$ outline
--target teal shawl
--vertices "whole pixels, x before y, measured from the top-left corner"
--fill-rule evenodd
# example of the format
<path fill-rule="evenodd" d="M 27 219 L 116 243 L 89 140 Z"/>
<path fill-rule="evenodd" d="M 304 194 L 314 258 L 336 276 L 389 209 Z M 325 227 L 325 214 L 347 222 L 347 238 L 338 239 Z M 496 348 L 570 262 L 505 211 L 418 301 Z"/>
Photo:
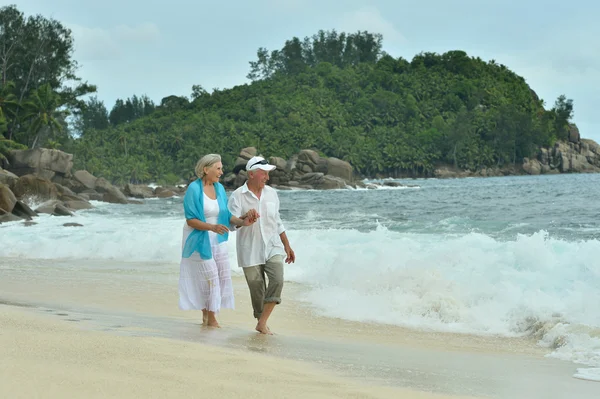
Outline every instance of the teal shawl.
<path fill-rule="evenodd" d="M 184 207 L 185 220 L 196 219 L 206 222 L 204 214 L 204 205 L 203 184 L 201 179 L 197 179 L 189 185 L 185 195 L 183 203 Z M 201 258 L 205 260 L 212 259 L 212 254 L 208 231 L 194 229 L 189 235 L 184 245 L 182 253 L 182 257 L 189 258 L 194 252 L 198 252 Z M 232 215 L 227 206 L 227 197 L 223 185 L 218 182 L 214 184 L 216 193 L 217 200 L 219 205 L 218 224 L 229 226 Z M 218 235 L 218 243 L 228 241 L 228 232 L 222 235 Z"/>

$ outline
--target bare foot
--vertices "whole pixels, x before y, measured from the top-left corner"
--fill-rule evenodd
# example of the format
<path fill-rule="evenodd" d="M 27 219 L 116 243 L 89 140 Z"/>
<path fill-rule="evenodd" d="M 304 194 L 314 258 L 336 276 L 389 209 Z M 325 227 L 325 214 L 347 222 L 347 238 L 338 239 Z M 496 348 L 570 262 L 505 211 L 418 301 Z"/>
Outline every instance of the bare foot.
<path fill-rule="evenodd" d="M 205 309 L 202 310 L 203 316 L 203 321 L 202 325 L 207 325 L 208 323 L 208 311 Z"/>
<path fill-rule="evenodd" d="M 269 335 L 273 335 L 273 334 L 270 329 L 265 325 L 261 325 L 260 323 L 258 324 L 257 325 L 255 329 L 256 329 L 259 333 Z"/>
<path fill-rule="evenodd" d="M 208 321 L 207 324 L 208 327 L 221 328 L 221 327 L 217 321 L 215 320 L 211 321 Z"/>

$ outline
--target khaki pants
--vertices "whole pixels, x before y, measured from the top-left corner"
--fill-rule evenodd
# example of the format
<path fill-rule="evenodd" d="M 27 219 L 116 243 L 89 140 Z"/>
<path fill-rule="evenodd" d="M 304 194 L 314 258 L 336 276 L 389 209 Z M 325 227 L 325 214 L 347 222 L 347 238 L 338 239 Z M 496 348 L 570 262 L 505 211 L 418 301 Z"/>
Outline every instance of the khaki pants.
<path fill-rule="evenodd" d="M 254 317 L 258 320 L 262 313 L 264 303 L 274 302 L 278 304 L 281 303 L 281 295 L 284 281 L 283 274 L 283 261 L 284 257 L 281 255 L 276 255 L 272 257 L 263 265 L 252 266 L 243 268 L 246 280 L 249 287 Z M 265 276 L 268 278 L 268 286 L 267 284 Z"/>

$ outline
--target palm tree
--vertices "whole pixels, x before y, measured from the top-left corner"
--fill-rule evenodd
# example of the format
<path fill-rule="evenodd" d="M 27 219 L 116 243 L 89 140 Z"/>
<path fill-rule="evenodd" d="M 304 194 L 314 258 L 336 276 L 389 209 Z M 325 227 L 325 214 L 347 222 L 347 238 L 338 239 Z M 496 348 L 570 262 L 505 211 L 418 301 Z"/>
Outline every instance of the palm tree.
<path fill-rule="evenodd" d="M 13 93 L 14 83 L 9 81 L 4 84 L 0 84 L 0 132 L 3 132 L 6 124 L 7 124 L 6 116 L 8 113 L 13 114 L 15 109 L 18 105 L 16 97 Z M 13 137 L 9 134 L 5 137 L 10 140 Z"/>
<path fill-rule="evenodd" d="M 63 127 L 60 123 L 58 118 L 65 115 L 67 111 L 60 111 L 59 108 L 65 104 L 58 93 L 54 92 L 49 84 L 46 84 L 33 91 L 29 99 L 24 105 L 26 111 L 25 118 L 30 120 L 30 133 L 36 134 L 31 148 L 35 148 L 41 133 L 48 128 L 53 138 L 56 132 L 61 132 Z"/>

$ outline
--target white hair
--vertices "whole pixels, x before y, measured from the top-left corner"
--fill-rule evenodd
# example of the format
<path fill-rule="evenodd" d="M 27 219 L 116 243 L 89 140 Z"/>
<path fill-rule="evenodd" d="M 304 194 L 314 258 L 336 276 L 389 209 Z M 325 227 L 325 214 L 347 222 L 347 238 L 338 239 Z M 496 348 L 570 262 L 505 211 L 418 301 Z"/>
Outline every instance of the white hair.
<path fill-rule="evenodd" d="M 204 168 L 210 167 L 216 163 L 221 161 L 221 156 L 217 154 L 207 154 L 200 159 L 197 163 L 195 168 L 195 172 L 199 179 L 202 179 L 205 175 Z"/>

